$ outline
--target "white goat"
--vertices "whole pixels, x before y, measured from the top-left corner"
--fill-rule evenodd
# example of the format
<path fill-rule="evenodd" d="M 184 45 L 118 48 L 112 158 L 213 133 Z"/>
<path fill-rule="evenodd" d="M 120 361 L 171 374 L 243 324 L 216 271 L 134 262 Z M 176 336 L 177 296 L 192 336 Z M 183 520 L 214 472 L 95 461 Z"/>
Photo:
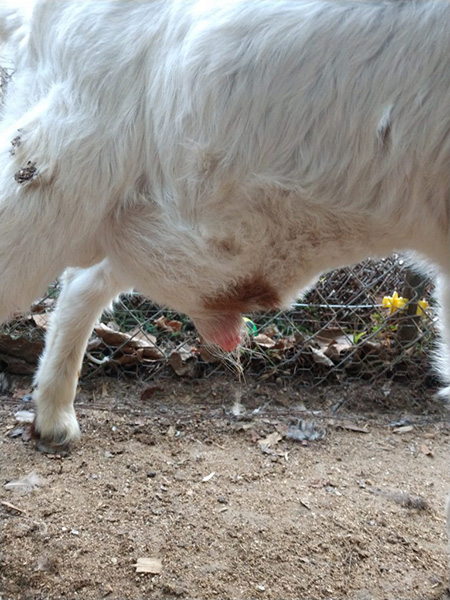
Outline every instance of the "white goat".
<path fill-rule="evenodd" d="M 25 13 L 3 1 L 0 10 L 0 34 L 16 67 L 5 98 L 0 133 L 0 321 L 25 308 L 44 291 L 48 283 L 70 266 L 53 320 L 36 380 L 36 429 L 45 441 L 64 445 L 80 436 L 73 405 L 78 371 L 91 329 L 104 307 L 121 291 L 135 287 L 155 301 L 191 315 L 202 336 L 230 351 L 240 342 L 241 312 L 286 304 L 325 270 L 399 250 L 414 251 L 433 262 L 441 274 L 442 323 L 446 348 L 450 340 L 450 4 L 445 0 L 426 0 L 414 2 L 339 0 L 166 0 L 38 1 Z M 440 368 L 445 382 L 450 384 L 450 351 L 444 350 Z"/>

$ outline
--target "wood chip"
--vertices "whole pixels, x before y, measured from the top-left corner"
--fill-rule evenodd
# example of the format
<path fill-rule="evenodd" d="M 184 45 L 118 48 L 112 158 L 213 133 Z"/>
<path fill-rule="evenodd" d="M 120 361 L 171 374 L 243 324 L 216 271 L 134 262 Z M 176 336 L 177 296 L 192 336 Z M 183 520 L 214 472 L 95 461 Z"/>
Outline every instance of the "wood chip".
<path fill-rule="evenodd" d="M 161 573 L 162 567 L 162 563 L 160 559 L 156 558 L 145 557 L 137 558 L 137 563 L 133 565 L 136 569 L 136 573 L 144 573 L 157 574 Z"/>
<path fill-rule="evenodd" d="M 398 434 L 403 434 L 411 432 L 414 428 L 414 426 L 412 425 L 404 425 L 406 426 L 401 426 L 393 429 L 393 433 Z"/>
<path fill-rule="evenodd" d="M 369 431 L 366 424 L 362 427 L 355 425 L 351 423 L 342 423 L 344 424 L 339 424 L 335 427 L 338 429 L 343 429 L 354 432 L 358 433 L 362 433 L 366 434 L 370 432 Z"/>

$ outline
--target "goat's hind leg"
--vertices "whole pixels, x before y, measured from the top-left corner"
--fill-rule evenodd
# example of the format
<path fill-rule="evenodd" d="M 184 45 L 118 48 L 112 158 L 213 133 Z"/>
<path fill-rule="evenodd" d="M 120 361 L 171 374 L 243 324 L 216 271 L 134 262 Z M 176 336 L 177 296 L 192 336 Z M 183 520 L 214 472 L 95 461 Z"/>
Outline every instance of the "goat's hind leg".
<path fill-rule="evenodd" d="M 73 406 L 80 368 L 87 343 L 93 327 L 103 310 L 125 288 L 113 273 L 108 260 L 87 269 L 70 269 L 65 273 L 62 291 L 51 319 L 46 341 L 46 345 L 35 380 L 36 387 L 33 396 L 37 409 L 34 427 L 36 435 L 40 438 L 42 446 L 47 449 L 58 449 L 79 438 L 80 430 Z"/>

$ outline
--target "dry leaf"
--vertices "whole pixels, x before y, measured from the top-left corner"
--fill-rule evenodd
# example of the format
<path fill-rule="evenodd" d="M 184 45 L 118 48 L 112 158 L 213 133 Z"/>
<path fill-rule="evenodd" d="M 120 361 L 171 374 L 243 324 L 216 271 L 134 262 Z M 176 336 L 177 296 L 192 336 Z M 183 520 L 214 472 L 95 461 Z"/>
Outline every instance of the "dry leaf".
<path fill-rule="evenodd" d="M 116 331 L 112 328 L 101 324 L 94 328 L 94 332 L 103 341 L 106 346 L 120 349 L 124 355 L 115 359 L 118 363 L 123 365 L 130 364 L 137 364 L 144 359 L 151 360 L 159 360 L 164 358 L 164 353 L 155 345 L 156 337 L 141 333 L 132 335 L 125 333 Z"/>
<path fill-rule="evenodd" d="M 135 353 L 131 354 L 125 353 L 123 355 L 115 358 L 115 362 L 123 366 L 125 366 L 134 365 L 140 362 L 139 355 Z"/>
<path fill-rule="evenodd" d="M 282 439 L 282 435 L 279 432 L 275 431 L 267 436 L 266 438 L 262 439 L 257 442 L 261 449 L 265 449 L 272 448 Z"/>
<path fill-rule="evenodd" d="M 182 327 L 182 323 L 178 321 L 169 319 L 163 315 L 154 321 L 154 324 L 160 329 L 164 331 L 173 333 L 174 332 L 181 332 Z"/>
<path fill-rule="evenodd" d="M 433 457 L 433 451 L 424 444 L 420 446 L 420 449 L 421 453 L 427 456 Z"/>
<path fill-rule="evenodd" d="M 2 362 L 6 364 L 9 372 L 14 374 L 23 375 L 32 374 L 44 347 L 44 341 L 31 341 L 25 337 L 13 338 L 7 334 L 0 334 L 0 357 Z"/>
<path fill-rule="evenodd" d="M 162 568 L 162 564 L 161 560 L 157 558 L 142 557 L 137 559 L 137 563 L 133 565 L 136 569 L 136 573 L 144 573 L 157 574 L 161 573 Z"/>
<path fill-rule="evenodd" d="M 327 345 L 333 343 L 339 343 L 341 339 L 349 340 L 351 344 L 351 340 L 350 339 L 341 328 L 337 327 L 329 327 L 319 331 L 315 336 L 315 340 L 322 344 Z"/>
<path fill-rule="evenodd" d="M 249 429 L 254 426 L 253 423 L 247 423 L 242 426 L 243 430 L 246 425 L 249 430 L 248 434 L 249 433 L 252 443 L 256 443 L 260 438 L 260 436 L 258 434 L 254 429 Z"/>
<path fill-rule="evenodd" d="M 221 363 L 222 359 L 221 351 L 213 347 L 206 344 L 201 344 L 199 350 L 201 359 L 205 362 L 210 364 Z"/>
<path fill-rule="evenodd" d="M 35 313 L 32 318 L 36 325 L 38 327 L 42 329 L 47 329 L 49 322 L 51 314 L 49 313 Z"/>
<path fill-rule="evenodd" d="M 336 361 L 343 358 L 344 353 L 348 351 L 352 347 L 350 343 L 338 343 L 332 342 L 324 351 L 324 355 L 330 359 Z"/>
<path fill-rule="evenodd" d="M 253 337 L 252 339 L 256 345 L 260 347 L 269 349 L 274 347 L 277 343 L 271 338 L 267 335 L 261 333 Z"/>
<path fill-rule="evenodd" d="M 274 351 L 275 350 L 286 351 L 293 348 L 295 345 L 295 341 L 293 337 L 289 337 L 291 338 L 280 338 L 275 341 Z"/>
<path fill-rule="evenodd" d="M 181 376 L 196 377 L 199 373 L 199 367 L 197 359 L 189 352 L 183 349 L 171 352 L 169 360 L 170 365 L 177 375 Z"/>
<path fill-rule="evenodd" d="M 313 359 L 315 363 L 324 366 L 328 368 L 330 368 L 334 367 L 334 364 L 332 360 L 326 356 L 324 352 L 321 350 L 311 347 L 310 350 L 312 354 Z"/>
<path fill-rule="evenodd" d="M 143 331 L 137 327 L 130 333 L 131 339 L 135 340 L 145 346 L 149 344 L 155 346 L 156 346 L 157 340 L 156 336 L 149 333 Z"/>
<path fill-rule="evenodd" d="M 18 387 L 15 387 L 12 395 L 12 399 L 17 400 L 21 400 L 25 402 L 30 400 L 32 398 L 26 398 L 30 396 L 32 389 L 31 387 L 22 388 Z"/>
<path fill-rule="evenodd" d="M 116 331 L 110 327 L 106 326 L 107 325 L 101 323 L 93 329 L 97 336 L 102 339 L 107 346 L 114 347 L 118 347 L 128 342 L 132 338 L 128 334 Z"/>
<path fill-rule="evenodd" d="M 141 400 L 147 400 L 151 398 L 154 394 L 155 392 L 159 391 L 163 391 L 163 386 L 153 385 L 149 386 L 141 392 L 140 397 Z"/>

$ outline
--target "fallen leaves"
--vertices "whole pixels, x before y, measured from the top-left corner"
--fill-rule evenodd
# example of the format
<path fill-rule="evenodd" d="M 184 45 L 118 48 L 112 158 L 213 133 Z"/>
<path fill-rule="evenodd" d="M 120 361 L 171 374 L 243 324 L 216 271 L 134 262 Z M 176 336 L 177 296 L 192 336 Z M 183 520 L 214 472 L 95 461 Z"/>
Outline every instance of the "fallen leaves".
<path fill-rule="evenodd" d="M 154 320 L 154 323 L 160 330 L 171 333 L 177 332 L 181 332 L 182 328 L 182 324 L 180 321 L 174 320 L 169 319 L 163 315 L 162 316 Z"/>
<path fill-rule="evenodd" d="M 43 350 L 44 346 L 43 340 L 32 340 L 25 336 L 21 337 L 14 337 L 5 333 L 0 335 L 0 361 L 6 365 L 9 372 L 18 375 L 29 375 L 34 373 L 39 357 Z"/>
<path fill-rule="evenodd" d="M 258 347 L 262 348 L 266 348 L 268 349 L 273 348 L 276 346 L 276 342 L 274 339 L 263 333 L 260 333 L 252 338 L 252 340 Z"/>
<path fill-rule="evenodd" d="M 170 353 L 169 364 L 177 375 L 181 377 L 187 377 L 194 378 L 200 373 L 199 368 L 200 369 L 197 356 L 192 352 L 184 347 Z"/>
<path fill-rule="evenodd" d="M 101 324 L 94 328 L 94 333 L 103 343 L 106 349 L 114 351 L 113 363 L 125 366 L 143 364 L 160 360 L 164 358 L 164 354 L 156 345 L 156 337 L 149 334 L 145 334 L 139 331 L 132 334 L 125 333 L 117 330 L 104 324 Z M 96 350 L 102 350 L 97 344 Z"/>
<path fill-rule="evenodd" d="M 380 368 L 387 368 L 395 350 L 391 346 L 389 336 L 374 336 L 366 332 L 349 333 L 342 328 L 334 326 L 322 328 L 316 332 L 301 333 L 297 330 L 288 334 L 273 323 L 262 325 L 248 320 L 251 325 L 251 331 L 239 353 L 240 368 L 250 368 L 262 378 L 267 379 L 279 376 L 279 367 L 283 365 L 283 375 L 292 375 L 299 369 L 311 372 L 315 376 L 334 379 L 343 373 L 353 376 L 362 376 L 366 373 L 372 374 Z M 146 332 L 141 324 L 131 331 L 124 332 L 121 319 L 98 325 L 88 345 L 86 362 L 96 368 L 103 367 L 135 371 L 141 366 L 157 371 L 167 363 L 179 377 L 194 379 L 201 376 L 206 364 L 228 363 L 230 356 L 201 343 L 196 333 L 184 328 L 183 321 L 160 314 L 156 318 L 146 321 Z M 48 326 L 49 312 L 34 312 L 20 322 L 21 337 L 5 334 L 0 337 L 0 359 L 7 367 L 8 371 L 19 374 L 30 374 L 34 371 L 43 347 L 42 338 Z M 47 311 L 48 307 L 43 304 L 35 309 Z M 33 332 L 39 332 L 39 340 L 34 341 Z"/>

